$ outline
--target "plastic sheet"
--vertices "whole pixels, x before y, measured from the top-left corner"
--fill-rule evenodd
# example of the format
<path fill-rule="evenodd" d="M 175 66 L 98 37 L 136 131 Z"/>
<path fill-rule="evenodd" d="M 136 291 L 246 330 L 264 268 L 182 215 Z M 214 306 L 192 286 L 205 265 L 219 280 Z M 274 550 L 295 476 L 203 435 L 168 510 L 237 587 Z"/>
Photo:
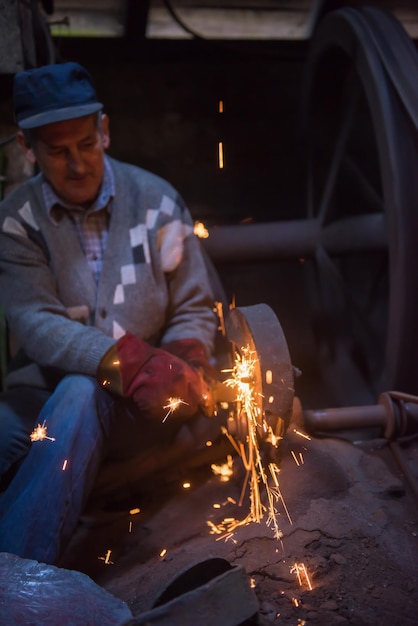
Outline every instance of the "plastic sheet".
<path fill-rule="evenodd" d="M 116 598 L 95 583 L 87 576 L 77 571 L 63 569 L 26 559 L 7 553 L 0 553 L 0 623 L 9 626 L 25 625 L 54 626 L 60 625 L 83 626 L 121 626 L 132 618 L 132 614 L 126 603 Z"/>

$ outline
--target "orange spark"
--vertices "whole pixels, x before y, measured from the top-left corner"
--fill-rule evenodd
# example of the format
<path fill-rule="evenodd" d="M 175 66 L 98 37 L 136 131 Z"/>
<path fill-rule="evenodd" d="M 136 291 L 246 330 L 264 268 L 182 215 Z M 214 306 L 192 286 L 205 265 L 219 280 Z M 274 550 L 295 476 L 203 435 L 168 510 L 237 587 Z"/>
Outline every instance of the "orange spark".
<path fill-rule="evenodd" d="M 311 437 L 304 433 L 296 429 L 294 429 L 294 432 L 298 435 L 308 440 L 311 440 Z"/>
<path fill-rule="evenodd" d="M 197 220 L 194 224 L 194 233 L 197 237 L 205 239 L 209 237 L 209 232 L 203 223 Z"/>
<path fill-rule="evenodd" d="M 99 560 L 103 560 L 106 565 L 113 564 L 114 564 L 110 559 L 110 557 L 112 550 L 108 549 L 105 556 L 99 556 L 98 558 Z"/>
<path fill-rule="evenodd" d="M 295 452 L 292 449 L 291 453 L 292 457 L 293 457 L 295 462 L 297 466 L 300 466 L 300 463 L 297 457 L 296 456 Z"/>
<path fill-rule="evenodd" d="M 129 512 L 130 515 L 132 516 L 136 515 L 140 513 L 140 508 L 138 507 L 134 507 L 136 508 L 132 508 Z M 129 533 L 133 532 L 132 531 L 133 522 L 131 520 L 129 523 Z"/>
<path fill-rule="evenodd" d="M 219 169 L 223 169 L 224 167 L 224 157 L 223 146 L 223 142 L 219 142 L 218 145 L 218 165 Z"/>
<path fill-rule="evenodd" d="M 140 508 L 138 507 L 131 509 L 129 512 L 130 515 L 135 515 L 139 513 L 140 513 Z"/>
<path fill-rule="evenodd" d="M 211 465 L 212 472 L 219 477 L 222 482 L 228 482 L 230 478 L 233 474 L 233 459 L 231 455 L 228 455 L 226 463 L 220 465 L 212 464 Z"/>
<path fill-rule="evenodd" d="M 220 534 L 222 533 L 222 529 L 209 520 L 207 520 L 207 525 L 209 526 L 210 530 L 210 534 Z"/>
<path fill-rule="evenodd" d="M 170 415 L 177 410 L 180 405 L 183 404 L 187 404 L 186 402 L 179 398 L 173 397 L 169 397 L 167 401 L 167 404 L 162 407 L 169 410 L 162 421 L 164 423 L 169 416 Z"/>
<path fill-rule="evenodd" d="M 290 569 L 290 573 L 295 573 L 298 579 L 299 585 L 303 587 L 303 583 L 302 576 L 303 575 L 304 580 L 310 590 L 312 590 L 312 586 L 306 567 L 304 563 L 299 563 L 295 562 L 293 566 Z"/>
<path fill-rule="evenodd" d="M 233 388 L 236 392 L 236 417 L 246 421 L 247 429 L 247 434 L 245 442 L 235 440 L 225 427 L 220 428 L 240 457 L 246 470 L 246 474 L 239 502 L 240 507 L 248 484 L 250 493 L 250 511 L 246 518 L 240 521 L 234 520 L 224 520 L 224 527 L 218 527 L 221 531 L 225 529 L 229 534 L 239 526 L 245 525 L 251 522 L 259 523 L 264 515 L 268 511 L 267 526 L 273 526 L 275 538 L 281 540 L 283 534 L 279 528 L 277 521 L 278 512 L 274 504 L 280 499 L 291 524 L 291 519 L 280 490 L 277 476 L 280 470 L 273 464 L 269 465 L 270 473 L 274 483 L 272 487 L 262 461 L 258 438 L 258 431 L 260 427 L 270 441 L 274 439 L 276 446 L 280 438 L 274 438 L 271 428 L 266 424 L 259 402 L 260 395 L 255 388 L 255 374 L 257 363 L 255 352 L 248 347 L 241 347 L 241 351 L 236 353 L 233 369 L 223 370 L 231 373 L 231 377 L 225 381 L 225 385 Z M 266 507 L 262 502 L 260 488 L 265 488 L 268 502 Z M 235 418 L 231 417 L 232 423 Z"/>
<path fill-rule="evenodd" d="M 42 425 L 38 424 L 33 431 L 30 436 L 30 438 L 32 442 L 47 439 L 51 441 L 55 441 L 55 438 L 54 438 L 47 436 L 47 432 L 46 421 L 44 421 Z"/>
<path fill-rule="evenodd" d="M 226 336 L 226 332 L 225 321 L 223 311 L 223 306 L 222 302 L 216 301 L 215 302 L 214 312 L 217 314 L 219 321 L 219 329 L 221 332 L 222 336 Z"/>

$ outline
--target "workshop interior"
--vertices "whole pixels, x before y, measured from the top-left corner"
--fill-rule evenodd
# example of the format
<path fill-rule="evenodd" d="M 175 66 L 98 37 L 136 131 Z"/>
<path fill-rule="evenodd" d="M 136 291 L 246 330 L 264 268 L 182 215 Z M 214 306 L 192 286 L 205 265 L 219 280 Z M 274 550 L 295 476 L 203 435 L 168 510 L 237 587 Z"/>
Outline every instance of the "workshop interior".
<path fill-rule="evenodd" d="M 0 198 L 34 174 L 18 147 L 11 103 L 13 76 L 21 70 L 73 60 L 89 69 L 110 120 L 110 155 L 157 173 L 178 188 L 193 217 L 212 281 L 219 320 L 216 361 L 221 383 L 213 390 L 216 415 L 225 418 L 211 445 L 172 470 L 169 451 L 155 450 L 153 456 L 103 468 L 92 505 L 60 568 L 5 559 L 1 567 L 0 606 L 10 597 L 22 616 L 35 615 L 35 624 L 142 624 L 216 626 L 247 624 L 413 625 L 418 601 L 418 512 L 418 288 L 418 133 L 418 6 L 414 0 L 258 0 L 0 0 Z M 14 346 L 4 316 L 0 318 L 2 378 Z M 23 578 L 31 576 L 37 594 L 23 594 Z M 78 601 L 61 604 L 60 587 Z M 211 506 L 214 499 L 225 509 L 225 518 Z M 159 468 L 154 482 L 148 477 L 153 464 Z"/>

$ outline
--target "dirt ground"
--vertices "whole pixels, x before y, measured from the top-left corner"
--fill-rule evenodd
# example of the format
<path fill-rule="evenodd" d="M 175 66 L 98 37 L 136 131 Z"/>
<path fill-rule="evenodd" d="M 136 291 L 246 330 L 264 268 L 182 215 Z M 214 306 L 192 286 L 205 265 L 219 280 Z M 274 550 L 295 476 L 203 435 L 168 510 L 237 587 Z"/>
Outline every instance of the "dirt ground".
<path fill-rule="evenodd" d="M 237 506 L 244 482 L 245 472 L 239 457 L 234 456 L 232 477 L 226 483 L 211 471 L 210 462 L 188 470 L 172 469 L 157 481 L 147 483 L 140 492 L 132 494 L 101 513 L 93 512 L 86 516 L 61 565 L 84 572 L 110 593 L 126 602 L 135 617 L 151 608 L 156 598 L 178 574 L 193 565 L 211 557 L 221 557 L 244 567 L 259 602 L 259 609 L 255 623 L 285 625 L 322 624 L 326 625 L 351 624 L 358 626 L 414 626 L 418 621 L 418 515 L 417 502 L 385 440 L 368 431 L 329 437 L 303 437 L 295 431 L 303 432 L 299 421 L 291 423 L 281 444 L 280 489 L 284 500 L 277 503 L 278 523 L 283 536 L 277 540 L 265 520 L 240 527 L 227 539 L 212 533 L 210 523 L 218 524 L 225 518 L 245 519 L 249 506 L 248 491 L 241 507 Z M 418 481 L 418 442 L 411 441 L 400 448 L 403 458 Z M 218 455 L 226 454 L 228 448 L 221 442 Z M 299 564 L 300 580 L 295 571 L 294 564 Z M 141 508 L 139 513 L 129 514 L 134 507 Z M 309 581 L 303 574 L 301 563 L 305 566 Z M 182 487 L 185 481 L 191 482 L 189 488 Z"/>

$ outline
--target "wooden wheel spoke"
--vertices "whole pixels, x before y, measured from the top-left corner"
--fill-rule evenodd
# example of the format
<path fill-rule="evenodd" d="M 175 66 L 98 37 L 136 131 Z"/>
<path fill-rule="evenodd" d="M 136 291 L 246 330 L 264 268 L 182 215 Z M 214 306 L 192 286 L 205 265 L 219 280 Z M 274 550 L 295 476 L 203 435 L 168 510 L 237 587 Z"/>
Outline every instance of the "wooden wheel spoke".
<path fill-rule="evenodd" d="M 341 295 L 343 295 L 346 305 L 350 307 L 355 314 L 362 326 L 374 343 L 378 346 L 381 340 L 376 333 L 374 328 L 371 326 L 369 317 L 365 313 L 362 303 L 358 300 L 353 291 L 347 284 L 338 266 L 321 245 L 316 252 L 316 262 L 319 268 L 324 274 L 334 285 Z"/>
<path fill-rule="evenodd" d="M 358 94 L 355 89 L 350 95 L 344 109 L 342 121 L 334 146 L 331 162 L 326 181 L 323 194 L 319 205 L 318 216 L 319 221 L 323 224 L 334 192 L 339 171 L 344 156 L 349 135 L 352 125 L 358 101 Z"/>
<path fill-rule="evenodd" d="M 384 211 L 384 206 L 383 199 L 372 185 L 369 179 L 363 173 L 358 165 L 350 155 L 346 154 L 345 153 L 343 166 L 350 174 L 355 181 L 361 191 L 368 206 L 370 206 L 383 213 Z"/>

